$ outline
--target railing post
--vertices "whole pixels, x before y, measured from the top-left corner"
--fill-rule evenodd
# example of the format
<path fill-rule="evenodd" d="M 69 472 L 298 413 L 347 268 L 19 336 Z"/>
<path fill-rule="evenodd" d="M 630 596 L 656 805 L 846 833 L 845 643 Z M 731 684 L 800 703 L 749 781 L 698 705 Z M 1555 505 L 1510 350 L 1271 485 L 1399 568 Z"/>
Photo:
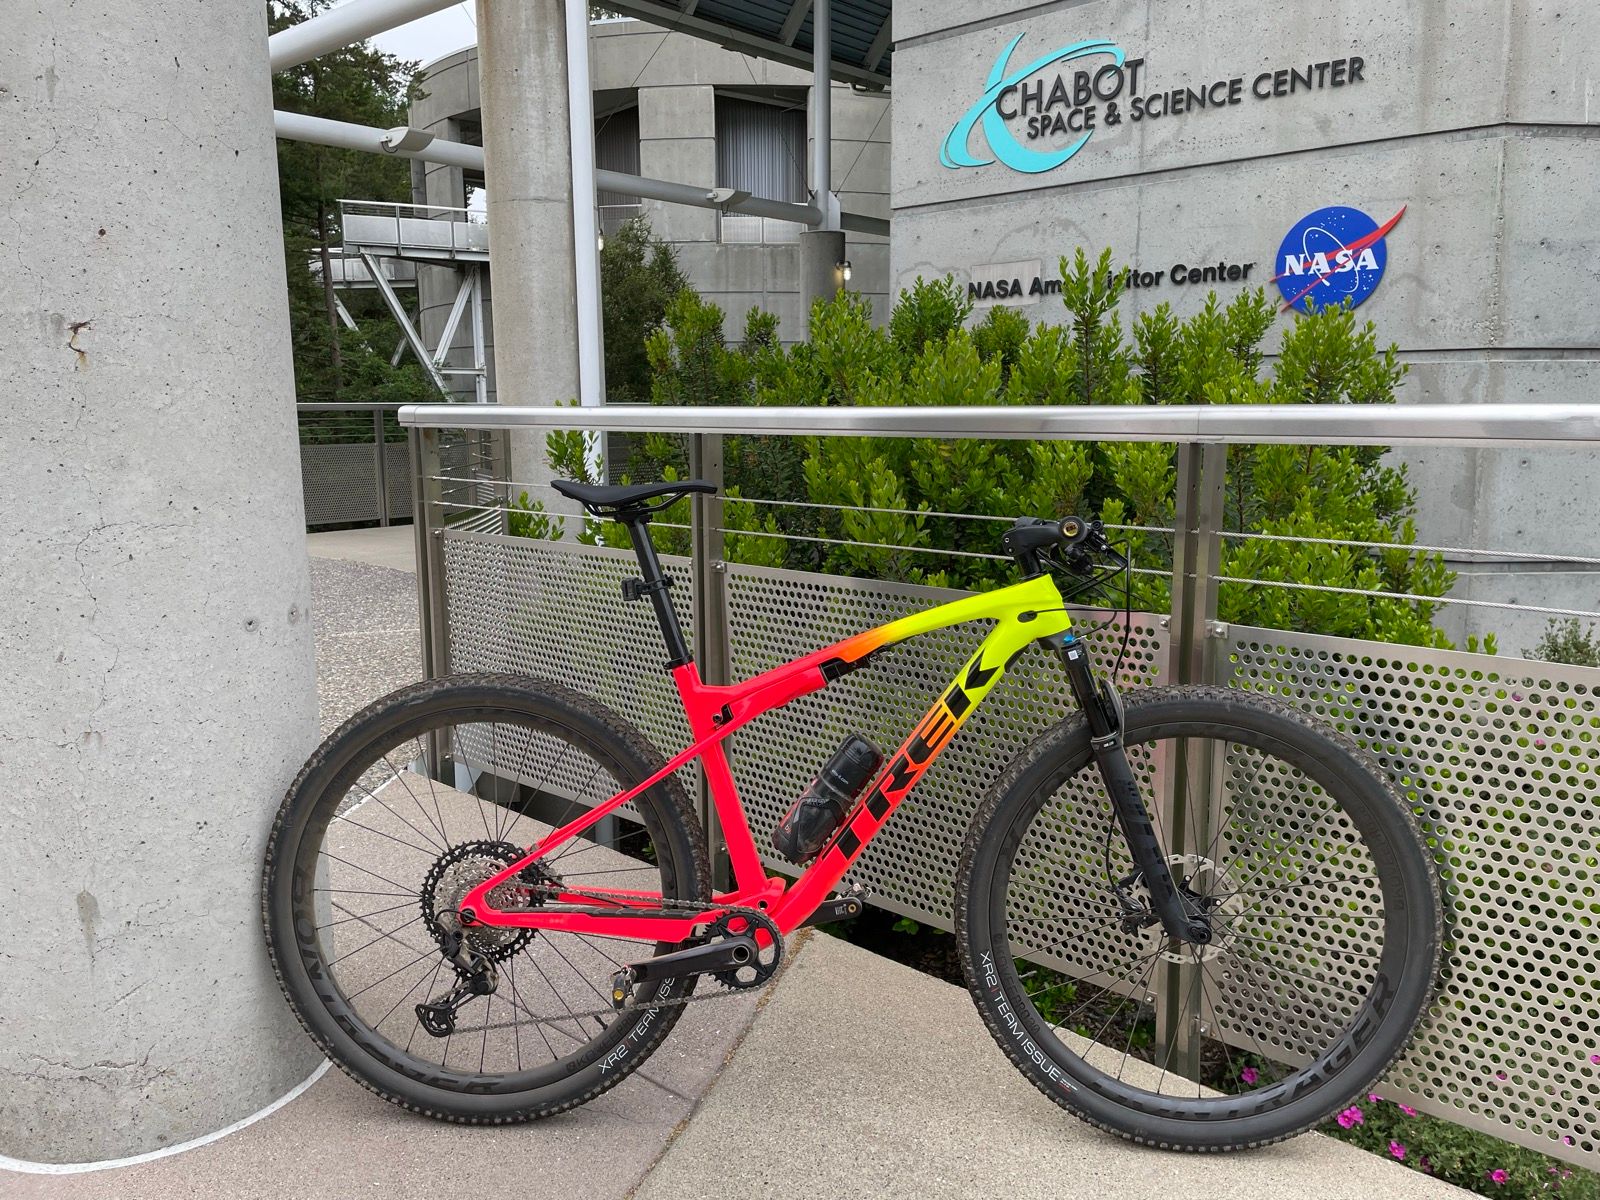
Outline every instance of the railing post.
<path fill-rule="evenodd" d="M 691 498 L 691 556 L 694 653 L 704 682 L 717 685 L 731 683 L 731 654 L 726 587 L 726 564 L 723 553 L 724 500 L 720 492 L 723 484 L 723 442 L 720 434 L 690 434 L 689 469 L 691 477 L 704 479 L 716 485 L 718 492 Z M 698 802 L 711 856 L 714 886 L 729 887 L 728 862 L 715 807 L 702 769 L 698 777 Z M 729 742 L 724 742 L 724 750 L 732 749 Z"/>
<path fill-rule="evenodd" d="M 447 616 L 445 605 L 442 529 L 439 524 L 442 489 L 438 429 L 412 427 L 409 440 L 413 488 L 414 525 L 422 669 L 425 680 L 445 674 L 448 667 Z"/>
<path fill-rule="evenodd" d="M 1224 444 L 1179 443 L 1177 455 L 1173 566 L 1169 626 L 1172 681 L 1186 686 L 1214 681 L 1217 634 L 1217 583 L 1225 489 L 1227 448 Z M 1220 813 L 1221 769 L 1212 741 L 1179 739 L 1176 753 L 1159 769 L 1154 788 L 1170 854 L 1205 856 L 1211 848 Z M 1194 965 L 1167 963 L 1155 991 L 1159 1059 L 1189 1079 L 1199 1078 L 1203 1042 L 1215 1020 L 1207 1010 L 1203 971 Z"/>
<path fill-rule="evenodd" d="M 384 422 L 384 410 L 380 407 L 373 410 L 373 430 L 375 446 L 375 473 L 377 501 L 380 527 L 387 527 L 390 523 L 388 498 L 386 452 Z"/>

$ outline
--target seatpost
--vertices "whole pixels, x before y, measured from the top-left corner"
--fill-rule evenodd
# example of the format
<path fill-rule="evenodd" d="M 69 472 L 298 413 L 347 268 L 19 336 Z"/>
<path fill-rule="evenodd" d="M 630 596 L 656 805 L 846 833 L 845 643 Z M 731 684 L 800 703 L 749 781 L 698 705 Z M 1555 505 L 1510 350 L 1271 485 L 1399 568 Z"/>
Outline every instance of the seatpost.
<path fill-rule="evenodd" d="M 651 602 L 669 654 L 669 660 L 666 666 L 669 671 L 690 663 L 691 655 L 669 595 L 671 581 L 663 571 L 648 528 L 648 515 L 642 512 L 618 513 L 618 519 L 629 529 L 642 577 L 634 589 L 629 587 L 636 581 L 623 581 L 624 600 L 635 599 L 647 594 Z"/>

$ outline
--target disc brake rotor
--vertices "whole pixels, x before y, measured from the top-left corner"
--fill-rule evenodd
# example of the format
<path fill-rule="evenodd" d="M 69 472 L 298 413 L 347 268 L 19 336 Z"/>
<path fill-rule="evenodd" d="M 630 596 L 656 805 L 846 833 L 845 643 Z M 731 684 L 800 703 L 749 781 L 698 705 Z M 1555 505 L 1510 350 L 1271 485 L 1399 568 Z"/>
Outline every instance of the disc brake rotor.
<path fill-rule="evenodd" d="M 1166 962 L 1181 965 L 1191 965 L 1208 962 L 1226 952 L 1232 939 L 1232 923 L 1248 907 L 1226 869 L 1219 868 L 1212 859 L 1198 854 L 1175 854 L 1167 856 L 1166 862 L 1187 904 L 1203 911 L 1211 923 L 1213 936 L 1208 944 L 1184 942 L 1175 947 L 1159 923 L 1145 929 L 1147 954 L 1158 954 Z"/>

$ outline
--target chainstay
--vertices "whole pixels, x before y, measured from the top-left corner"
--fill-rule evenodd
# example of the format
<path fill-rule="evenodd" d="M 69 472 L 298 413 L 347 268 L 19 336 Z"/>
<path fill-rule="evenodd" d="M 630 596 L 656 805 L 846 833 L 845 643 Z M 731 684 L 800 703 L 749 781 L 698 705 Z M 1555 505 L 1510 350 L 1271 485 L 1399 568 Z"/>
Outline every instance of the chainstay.
<path fill-rule="evenodd" d="M 621 1008 L 615 1006 L 567 1013 L 557 1017 L 544 1017 L 533 1013 L 523 1005 L 503 996 L 507 1003 L 527 1014 L 527 1020 L 501 1022 L 456 1028 L 456 1034 L 526 1027 L 530 1024 L 555 1026 L 608 1017 L 618 1018 L 661 1009 L 686 1007 L 692 1004 L 736 998 L 761 986 L 734 988 L 715 978 L 715 974 L 707 972 L 720 991 L 644 1003 L 631 1003 Z M 763 910 L 743 906 L 706 902 L 671 900 L 664 897 L 659 901 L 662 908 L 740 916 L 767 929 L 772 938 L 776 956 L 771 966 L 769 981 L 782 965 L 784 950 L 783 934 L 776 924 Z M 616 898 L 603 892 L 572 887 L 563 883 L 560 888 L 563 892 L 593 900 L 612 900 Z"/>

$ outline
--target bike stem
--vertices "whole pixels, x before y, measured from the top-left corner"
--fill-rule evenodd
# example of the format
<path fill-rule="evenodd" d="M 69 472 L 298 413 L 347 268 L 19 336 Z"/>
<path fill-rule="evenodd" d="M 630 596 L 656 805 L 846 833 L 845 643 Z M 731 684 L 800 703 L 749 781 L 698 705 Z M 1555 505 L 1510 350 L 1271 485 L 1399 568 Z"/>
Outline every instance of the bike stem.
<path fill-rule="evenodd" d="M 1205 944 L 1211 942 L 1212 932 L 1208 919 L 1189 913 L 1177 888 L 1125 752 L 1120 704 L 1110 686 L 1097 684 L 1084 648 L 1069 634 L 1056 644 L 1072 691 L 1089 724 L 1091 749 L 1116 817 L 1135 864 L 1151 898 L 1152 908 L 1168 935 L 1176 940 Z"/>

